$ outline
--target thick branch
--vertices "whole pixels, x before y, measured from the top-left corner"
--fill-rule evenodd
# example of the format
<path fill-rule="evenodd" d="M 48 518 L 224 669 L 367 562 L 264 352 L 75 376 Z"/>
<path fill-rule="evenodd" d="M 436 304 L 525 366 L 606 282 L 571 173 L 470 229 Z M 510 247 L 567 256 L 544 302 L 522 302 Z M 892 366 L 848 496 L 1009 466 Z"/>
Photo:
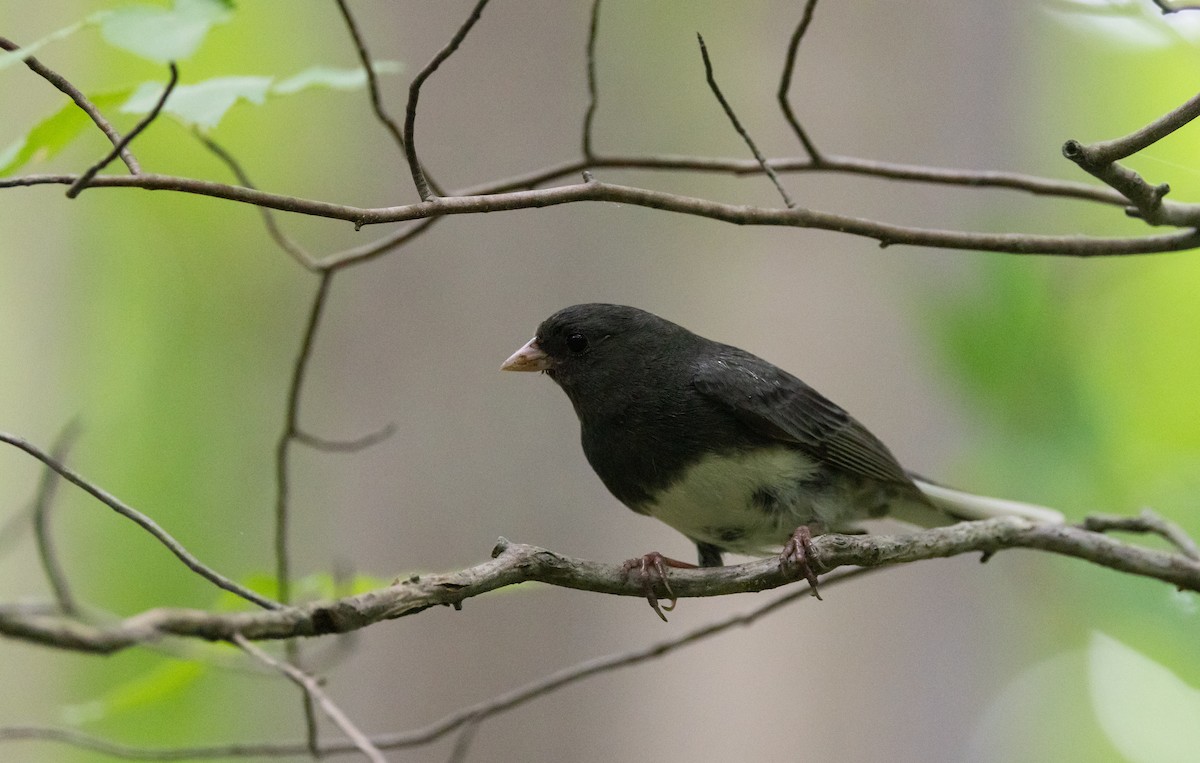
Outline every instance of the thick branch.
<path fill-rule="evenodd" d="M 314 636 L 356 630 L 382 620 L 400 618 L 438 605 L 457 606 L 467 599 L 528 580 L 599 593 L 644 597 L 640 584 L 628 580 L 621 567 L 565 557 L 542 548 L 500 540 L 493 560 L 461 571 L 409 579 L 392 586 L 356 596 L 269 611 L 221 613 L 181 609 L 154 609 L 112 624 L 94 625 L 60 616 L 17 609 L 0 610 L 0 633 L 14 638 L 81 652 L 111 653 L 169 635 L 229 641 L 236 633 L 253 640 Z M 1079 558 L 1122 572 L 1161 580 L 1183 589 L 1200 592 L 1200 563 L 1185 556 L 1132 545 L 1080 527 L 1032 524 L 1019 518 L 1003 517 L 898 536 L 877 535 L 849 536 L 830 534 L 814 539 L 811 560 L 815 568 L 826 572 L 845 565 L 876 567 L 977 552 L 992 554 L 1008 548 L 1031 548 Z M 768 590 L 794 582 L 773 557 L 739 565 L 703 570 L 672 570 L 670 581 L 673 592 L 679 599 Z"/>

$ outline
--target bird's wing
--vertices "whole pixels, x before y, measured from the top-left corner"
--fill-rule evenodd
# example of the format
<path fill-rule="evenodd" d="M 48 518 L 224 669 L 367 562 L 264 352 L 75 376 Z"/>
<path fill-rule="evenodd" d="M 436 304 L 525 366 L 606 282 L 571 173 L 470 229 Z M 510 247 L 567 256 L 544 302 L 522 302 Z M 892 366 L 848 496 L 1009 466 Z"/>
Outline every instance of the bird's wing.
<path fill-rule="evenodd" d="M 753 430 L 774 439 L 792 444 L 814 457 L 849 472 L 890 482 L 907 483 L 909 478 L 886 446 L 841 408 L 797 378 L 757 357 L 731 347 L 724 347 L 723 351 L 705 358 L 695 369 L 693 385 L 698 392 L 730 410 Z"/>

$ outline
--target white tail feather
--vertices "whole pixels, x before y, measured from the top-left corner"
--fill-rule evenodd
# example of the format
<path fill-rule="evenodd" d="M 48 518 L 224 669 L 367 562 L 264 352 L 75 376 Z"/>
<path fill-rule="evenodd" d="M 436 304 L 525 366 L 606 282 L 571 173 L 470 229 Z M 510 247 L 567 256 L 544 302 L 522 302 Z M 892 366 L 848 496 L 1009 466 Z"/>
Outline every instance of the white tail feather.
<path fill-rule="evenodd" d="M 935 506 L 957 518 L 964 519 L 983 519 L 1004 516 L 1015 516 L 1024 518 L 1036 523 L 1047 524 L 1063 524 L 1065 519 L 1062 513 L 1053 509 L 1023 502 L 977 495 L 949 488 L 920 479 L 914 478 L 914 483 L 930 500 Z"/>

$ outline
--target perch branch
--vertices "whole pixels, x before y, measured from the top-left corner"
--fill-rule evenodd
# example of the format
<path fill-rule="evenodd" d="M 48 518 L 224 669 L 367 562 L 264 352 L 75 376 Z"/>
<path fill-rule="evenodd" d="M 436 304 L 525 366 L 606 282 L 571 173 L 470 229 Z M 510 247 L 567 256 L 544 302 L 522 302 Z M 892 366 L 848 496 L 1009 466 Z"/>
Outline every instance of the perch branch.
<path fill-rule="evenodd" d="M 379 749 L 394 749 L 421 746 L 435 741 L 462 728 L 459 741 L 470 736 L 482 721 L 596 675 L 633 666 L 661 657 L 739 626 L 746 626 L 793 603 L 810 600 L 807 589 L 801 588 L 782 595 L 751 610 L 636 649 L 591 659 L 552 673 L 527 684 L 447 715 L 423 727 L 408 731 L 376 735 L 370 739 Z M 217 758 L 289 756 L 306 753 L 308 746 L 298 742 L 216 745 L 192 748 L 171 748 L 151 749 L 123 745 L 73 730 L 26 726 L 22 727 L 0 727 L 0 741 L 32 740 L 52 742 L 101 752 L 124 759 L 189 760 Z M 823 582 L 825 589 L 883 568 L 849 568 L 832 572 Z M 319 749 L 321 756 L 353 752 L 356 748 L 350 739 L 324 743 Z"/>
<path fill-rule="evenodd" d="M 353 631 L 382 620 L 401 618 L 438 605 L 458 606 L 467 599 L 527 580 L 604 594 L 645 597 L 640 585 L 627 579 L 620 567 L 566 557 L 542 548 L 500 540 L 492 560 L 461 571 L 416 577 L 365 594 L 271 610 L 229 613 L 167 608 L 150 610 L 112 624 L 94 625 L 63 617 L 20 610 L 0 610 L 0 632 L 14 638 L 81 652 L 111 653 L 171 635 L 226 641 L 238 633 L 252 640 L 316 636 Z M 977 552 L 988 554 L 1011 548 L 1029 548 L 1079 558 L 1113 570 L 1164 581 L 1182 589 L 1200 592 L 1200 563 L 1186 556 L 1133 545 L 1078 526 L 1036 525 L 1018 518 L 1003 517 L 900 535 L 822 535 L 814 540 L 810 561 L 816 569 L 827 572 L 842 566 L 878 567 Z M 709 569 L 671 571 L 670 584 L 677 598 L 724 595 L 772 589 L 794 582 L 773 557 L 738 565 Z"/>

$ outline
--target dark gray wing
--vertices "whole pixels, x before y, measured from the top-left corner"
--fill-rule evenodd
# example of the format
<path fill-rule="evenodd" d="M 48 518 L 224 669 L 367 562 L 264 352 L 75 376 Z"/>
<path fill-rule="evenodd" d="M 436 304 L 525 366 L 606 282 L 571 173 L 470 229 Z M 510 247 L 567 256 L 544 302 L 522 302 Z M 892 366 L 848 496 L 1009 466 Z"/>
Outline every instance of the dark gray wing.
<path fill-rule="evenodd" d="M 697 365 L 693 378 L 693 387 L 707 398 L 726 407 L 752 429 L 771 438 L 792 444 L 813 457 L 849 472 L 889 482 L 910 483 L 909 478 L 885 445 L 841 408 L 796 377 L 755 356 L 732 347 L 722 346 L 721 351 L 707 356 Z"/>

